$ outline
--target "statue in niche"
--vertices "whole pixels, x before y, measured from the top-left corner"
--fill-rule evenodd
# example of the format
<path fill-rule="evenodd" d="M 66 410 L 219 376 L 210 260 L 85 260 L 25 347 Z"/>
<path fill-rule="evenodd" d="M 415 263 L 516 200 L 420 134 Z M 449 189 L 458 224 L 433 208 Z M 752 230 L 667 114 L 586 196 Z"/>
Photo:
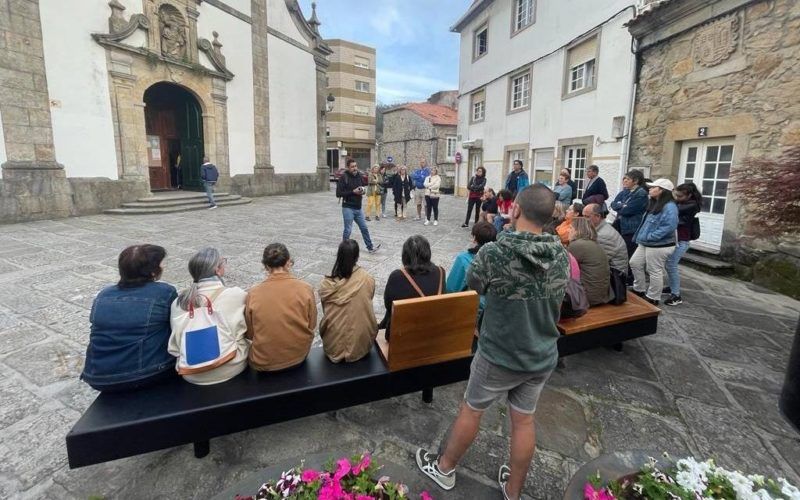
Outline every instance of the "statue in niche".
<path fill-rule="evenodd" d="M 161 49 L 164 56 L 174 59 L 181 60 L 186 58 L 187 39 L 186 34 L 186 25 L 182 15 L 174 7 L 167 5 L 163 5 L 160 10 L 159 16 L 161 32 Z"/>

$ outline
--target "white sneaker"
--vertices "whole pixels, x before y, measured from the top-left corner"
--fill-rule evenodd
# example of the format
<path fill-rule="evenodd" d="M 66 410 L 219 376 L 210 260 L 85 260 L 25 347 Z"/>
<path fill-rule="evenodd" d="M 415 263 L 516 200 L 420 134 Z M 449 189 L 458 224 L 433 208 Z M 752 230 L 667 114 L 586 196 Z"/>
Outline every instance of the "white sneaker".
<path fill-rule="evenodd" d="M 424 225 L 427 226 L 431 223 L 430 222 L 429 220 L 425 220 Z"/>
<path fill-rule="evenodd" d="M 455 469 L 446 474 L 442 473 L 439 469 L 438 464 L 438 457 L 419 447 L 416 453 L 416 461 L 420 470 L 445 490 L 451 490 L 455 485 Z"/>
<path fill-rule="evenodd" d="M 438 226 L 438 220 L 435 220 L 433 223 L 434 226 Z"/>
<path fill-rule="evenodd" d="M 420 217 L 416 217 L 412 220 L 417 221 L 421 220 L 421 219 Z"/>

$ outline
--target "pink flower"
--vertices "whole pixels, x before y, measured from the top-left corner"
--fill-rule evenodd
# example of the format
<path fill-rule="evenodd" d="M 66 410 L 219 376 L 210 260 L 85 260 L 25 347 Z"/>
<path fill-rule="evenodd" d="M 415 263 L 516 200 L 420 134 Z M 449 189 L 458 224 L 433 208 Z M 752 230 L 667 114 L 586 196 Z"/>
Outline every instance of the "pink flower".
<path fill-rule="evenodd" d="M 369 453 L 365 453 L 362 457 L 361 461 L 353 469 L 353 474 L 358 475 L 369 467 L 371 463 L 371 458 Z"/>
<path fill-rule="evenodd" d="M 310 483 L 318 479 L 319 479 L 321 472 L 311 469 L 307 469 L 302 472 L 301 478 L 304 483 Z"/>
<path fill-rule="evenodd" d="M 328 481 L 320 490 L 318 496 L 318 500 L 341 500 L 344 496 L 346 499 L 345 493 L 342 488 L 338 481 Z"/>
<path fill-rule="evenodd" d="M 355 500 L 373 500 L 375 499 L 371 496 L 367 495 L 359 494 L 356 498 Z"/>
<path fill-rule="evenodd" d="M 344 477 L 351 472 L 351 464 L 347 458 L 341 458 L 337 463 L 337 469 L 334 475 L 334 479 L 337 484 L 339 480 Z"/>
<path fill-rule="evenodd" d="M 595 489 L 592 484 L 587 482 L 584 487 L 584 500 L 616 500 L 616 497 L 606 488 Z"/>
<path fill-rule="evenodd" d="M 433 500 L 433 497 L 426 491 L 422 491 L 420 494 L 420 500 Z"/>

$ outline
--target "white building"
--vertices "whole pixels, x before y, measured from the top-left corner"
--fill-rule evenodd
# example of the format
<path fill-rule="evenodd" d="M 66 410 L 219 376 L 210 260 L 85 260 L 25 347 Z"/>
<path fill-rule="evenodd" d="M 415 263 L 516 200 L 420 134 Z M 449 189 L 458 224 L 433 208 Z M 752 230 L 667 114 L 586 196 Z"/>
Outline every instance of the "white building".
<path fill-rule="evenodd" d="M 325 78 L 330 50 L 319 35 L 316 13 L 306 21 L 296 0 L 38 0 L 13 3 L 2 24 L 6 36 L 0 68 L 4 77 L 0 82 L 0 162 L 3 166 L 0 207 L 0 222 L 97 212 L 155 191 L 177 188 L 200 190 L 199 167 L 204 154 L 218 167 L 221 175 L 218 189 L 251 196 L 282 192 L 327 189 L 325 157 Z"/>
<path fill-rule="evenodd" d="M 526 0 L 476 0 L 450 30 L 461 34 L 460 53 L 458 134 L 464 160 L 457 172 L 458 194 L 465 194 L 468 181 L 477 166 L 487 167 L 488 187 L 501 188 L 514 160 L 521 159 L 533 180 L 552 185 L 561 167 L 568 168 L 578 182 L 579 196 L 582 192 L 586 166 L 597 164 L 611 196 L 618 191 L 625 164 L 634 72 L 634 57 L 631 51 L 631 37 L 624 25 L 635 13 L 634 0 L 572 0 L 565 2 Z"/>

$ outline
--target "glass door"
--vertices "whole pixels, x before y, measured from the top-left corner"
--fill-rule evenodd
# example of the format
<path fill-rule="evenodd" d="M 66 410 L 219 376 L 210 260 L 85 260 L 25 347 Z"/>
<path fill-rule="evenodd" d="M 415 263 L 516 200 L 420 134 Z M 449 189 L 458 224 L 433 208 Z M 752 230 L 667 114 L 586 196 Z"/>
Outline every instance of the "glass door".
<path fill-rule="evenodd" d="M 585 188 L 586 164 L 586 147 L 567 147 L 564 152 L 565 162 L 565 168 L 570 172 L 572 179 L 576 182 L 577 192 L 572 194 L 574 199 L 582 198 Z"/>
<path fill-rule="evenodd" d="M 724 224 L 724 218 L 727 202 L 728 185 L 734 150 L 733 139 L 722 140 L 685 142 L 682 147 L 679 183 L 694 182 L 703 195 L 703 206 L 699 215 L 701 227 L 701 235 L 699 239 L 692 242 L 692 246 L 702 250 L 718 253 L 720 249 Z"/>

